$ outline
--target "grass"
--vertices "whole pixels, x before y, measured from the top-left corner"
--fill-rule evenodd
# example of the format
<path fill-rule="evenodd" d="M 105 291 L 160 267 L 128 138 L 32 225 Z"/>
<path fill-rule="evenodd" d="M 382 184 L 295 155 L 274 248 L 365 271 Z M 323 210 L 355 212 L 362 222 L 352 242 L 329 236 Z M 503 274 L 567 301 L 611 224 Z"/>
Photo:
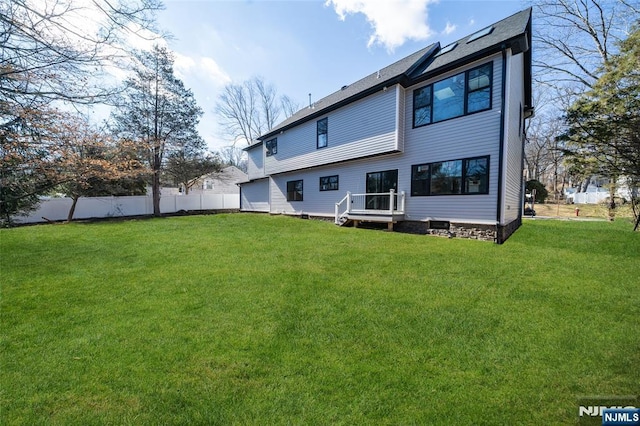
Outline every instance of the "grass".
<path fill-rule="evenodd" d="M 330 223 L 285 217 L 235 214 L 115 222 L 25 227 L 0 231 L 1 257 L 0 424 L 26 424 L 569 424 L 577 422 L 578 398 L 585 395 L 636 395 L 640 393 L 640 288 L 639 269 L 640 235 L 632 233 L 630 222 L 529 221 L 503 245 L 481 242 L 337 227 Z"/>
<path fill-rule="evenodd" d="M 544 216 L 564 218 L 576 218 L 576 208 L 579 208 L 579 218 L 594 218 L 607 219 L 609 214 L 607 203 L 591 204 L 566 204 L 562 202 L 558 203 L 549 203 L 541 204 L 535 203 L 534 208 L 538 216 Z M 630 203 L 625 204 L 618 204 L 615 210 L 615 217 L 625 219 L 632 218 L 633 214 Z"/>

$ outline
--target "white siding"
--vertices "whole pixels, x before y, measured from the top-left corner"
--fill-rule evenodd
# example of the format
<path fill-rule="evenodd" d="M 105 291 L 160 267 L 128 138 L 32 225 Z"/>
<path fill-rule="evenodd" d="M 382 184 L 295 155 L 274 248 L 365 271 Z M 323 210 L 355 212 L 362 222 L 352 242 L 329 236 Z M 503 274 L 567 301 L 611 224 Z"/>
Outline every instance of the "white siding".
<path fill-rule="evenodd" d="M 507 224 L 519 217 L 522 200 L 522 159 L 523 137 L 523 128 L 521 112 L 524 99 L 523 68 L 523 53 L 513 56 L 509 56 L 507 101 L 505 130 L 506 148 L 504 159 L 504 175 L 505 179 L 504 200 L 502 212 L 502 224 Z"/>
<path fill-rule="evenodd" d="M 264 171 L 264 149 L 263 144 L 259 144 L 259 145 L 247 150 L 248 157 L 247 166 L 247 175 L 250 180 L 257 179 L 265 176 Z"/>
<path fill-rule="evenodd" d="M 278 175 L 272 177 L 271 194 L 272 207 L 270 212 L 275 213 L 297 214 L 304 213 L 322 216 L 333 216 L 335 204 L 345 196 L 347 191 L 354 193 L 365 193 L 366 189 L 365 185 L 366 173 L 385 170 L 394 168 L 393 163 L 399 154 L 394 154 L 370 159 L 362 159 L 349 162 Z M 287 181 L 303 179 L 304 187 L 303 201 L 286 202 Z M 320 191 L 319 177 L 339 175 L 339 191 Z"/>
<path fill-rule="evenodd" d="M 396 116 L 398 87 L 391 87 L 343 107 L 277 135 L 278 150 L 277 154 L 265 158 L 265 171 L 268 175 L 328 164 L 393 151 L 397 146 Z M 317 150 L 317 120 L 328 117 L 328 146 Z"/>
<path fill-rule="evenodd" d="M 246 211 L 269 212 L 269 179 L 266 178 L 255 181 L 241 184 L 241 194 L 240 207 L 242 211 Z"/>

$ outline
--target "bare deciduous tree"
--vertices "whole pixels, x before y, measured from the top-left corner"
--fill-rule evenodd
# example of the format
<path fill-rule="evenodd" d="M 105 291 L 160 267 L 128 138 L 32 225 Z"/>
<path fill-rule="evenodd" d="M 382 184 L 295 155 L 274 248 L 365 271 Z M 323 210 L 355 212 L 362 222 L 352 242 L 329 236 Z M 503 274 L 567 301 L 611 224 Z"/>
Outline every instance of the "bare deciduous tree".
<path fill-rule="evenodd" d="M 265 82 L 262 77 L 255 77 L 240 84 L 230 84 L 225 87 L 217 102 L 215 109 L 226 137 L 230 139 L 234 145 L 240 141 L 250 144 L 262 134 L 272 129 L 279 121 L 283 113 L 288 116 L 297 110 L 298 106 L 292 99 L 287 96 L 278 97 L 277 92 L 274 86 Z"/>
<path fill-rule="evenodd" d="M 159 0 L 93 0 L 89 2 L 76 0 L 1 0 L 0 5 L 0 134 L 2 163 L 0 181 L 0 209 L 7 220 L 14 214 L 26 211 L 37 202 L 37 195 L 49 189 L 51 184 L 38 172 L 51 157 L 47 151 L 46 141 L 55 131 L 45 128 L 56 124 L 49 119 L 56 116 L 55 106 L 102 103 L 116 91 L 106 73 L 130 54 L 123 45 L 130 36 L 145 36 L 155 29 L 155 12 L 163 7 Z"/>
<path fill-rule="evenodd" d="M 227 164 L 236 167 L 246 173 L 247 171 L 247 161 L 245 152 L 239 147 L 234 145 L 230 145 L 222 148 L 218 151 L 218 155 L 220 158 L 223 164 Z"/>
<path fill-rule="evenodd" d="M 541 0 L 533 3 L 535 10 L 533 41 L 535 47 L 534 62 L 536 79 L 539 84 L 560 88 L 571 88 L 573 94 L 579 94 L 587 88 L 591 88 L 598 78 L 604 64 L 617 49 L 616 44 L 627 36 L 640 11 L 640 3 L 636 0 Z"/>
<path fill-rule="evenodd" d="M 116 66 L 119 60 L 129 56 L 128 51 L 125 47 L 126 39 L 132 35 L 142 36 L 155 29 L 154 13 L 163 7 L 158 0 L 115 1 L 99 0 L 84 2 L 73 0 L 44 0 L 37 2 L 25 0 L 0 1 L 0 41 L 2 56 L 0 60 L 0 93 L 4 102 L 47 102 L 60 100 L 77 103 L 94 103 L 104 101 L 114 88 L 104 86 L 104 80 L 96 77 L 110 67 Z"/>
<path fill-rule="evenodd" d="M 533 175 L 550 173 L 554 179 L 539 179 L 548 182 L 554 191 L 558 191 L 558 182 L 564 180 L 569 172 L 574 179 L 587 181 L 586 172 L 575 167 L 570 168 L 563 164 L 562 143 L 558 138 L 565 130 L 561 118 L 574 102 L 584 91 L 592 88 L 603 71 L 605 63 L 617 52 L 619 41 L 627 37 L 638 15 L 640 3 L 636 0 L 541 0 L 532 3 L 534 10 L 533 50 L 534 54 L 534 96 L 536 100 L 536 114 L 528 123 L 525 152 L 527 171 Z"/>

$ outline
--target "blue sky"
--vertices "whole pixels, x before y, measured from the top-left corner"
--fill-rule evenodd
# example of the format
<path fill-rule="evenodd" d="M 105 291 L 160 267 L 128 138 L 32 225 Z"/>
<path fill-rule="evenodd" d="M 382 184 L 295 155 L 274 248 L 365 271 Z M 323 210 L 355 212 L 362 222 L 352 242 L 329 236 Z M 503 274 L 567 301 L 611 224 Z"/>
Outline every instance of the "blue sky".
<path fill-rule="evenodd" d="M 165 0 L 166 9 L 158 15 L 159 25 L 175 37 L 166 43 L 176 53 L 175 72 L 193 92 L 204 113 L 199 131 L 213 151 L 231 143 L 220 134 L 213 108 L 224 84 L 241 82 L 255 76 L 261 76 L 276 87 L 279 94 L 286 94 L 304 106 L 308 103 L 308 93 L 317 100 L 438 40 L 443 46 L 528 7 L 525 1 L 496 0 L 492 1 L 420 0 L 293 0 L 285 1 L 263 0 Z"/>

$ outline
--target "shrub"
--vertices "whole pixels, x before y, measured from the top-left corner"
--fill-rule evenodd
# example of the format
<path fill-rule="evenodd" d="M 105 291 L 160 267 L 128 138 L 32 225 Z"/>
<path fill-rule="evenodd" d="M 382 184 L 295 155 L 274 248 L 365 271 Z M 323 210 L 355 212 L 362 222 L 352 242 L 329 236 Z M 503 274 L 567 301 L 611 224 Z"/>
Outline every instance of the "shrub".
<path fill-rule="evenodd" d="M 534 179 L 527 181 L 525 187 L 527 192 L 532 193 L 535 189 L 535 201 L 538 203 L 544 203 L 546 198 L 548 197 L 548 192 L 543 184 L 537 180 Z"/>

